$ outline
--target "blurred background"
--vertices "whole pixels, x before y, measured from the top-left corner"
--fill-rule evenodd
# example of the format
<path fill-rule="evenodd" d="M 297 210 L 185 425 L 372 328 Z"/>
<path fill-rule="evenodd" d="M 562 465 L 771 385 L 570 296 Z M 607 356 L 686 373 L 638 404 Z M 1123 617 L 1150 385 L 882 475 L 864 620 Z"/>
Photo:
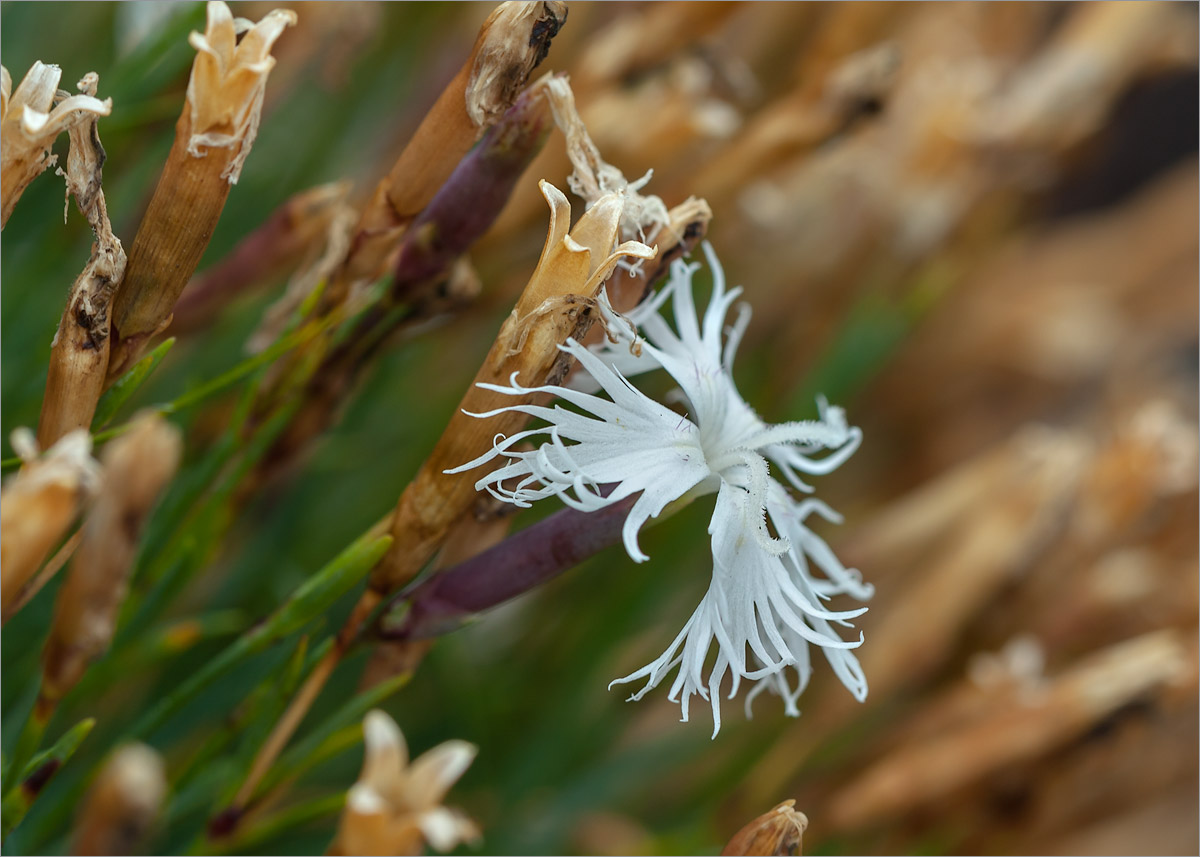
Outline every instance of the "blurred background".
<path fill-rule="evenodd" d="M 542 69 L 569 73 L 581 114 L 605 158 L 671 205 L 702 195 L 715 212 L 708 237 L 755 311 L 735 376 L 746 398 L 771 422 L 810 416 L 821 392 L 865 430 L 862 450 L 816 489 L 847 521 L 818 531 L 876 587 L 859 653 L 872 690 L 860 706 L 820 661 L 796 721 L 765 695 L 748 721 L 730 700 L 718 739 L 702 716 L 682 725 L 663 687 L 634 704 L 606 684 L 658 656 L 709 584 L 708 503 L 700 502 L 643 536 L 652 562 L 636 567 L 618 547 L 437 643 L 414 680 L 385 703 L 417 753 L 449 737 L 478 743 L 481 754 L 449 798 L 480 823 L 486 853 L 716 853 L 739 827 L 788 797 L 809 817 L 806 853 L 1197 853 L 1197 346 L 1197 6 L 1171 3 L 574 3 Z M 200 574 L 169 605 L 168 620 L 226 616 L 229 633 L 271 611 L 297 584 L 388 510 L 436 439 L 537 260 L 547 223 L 537 179 L 563 186 L 570 167 L 556 131 L 489 234 L 470 254 L 484 291 L 462 311 L 391 345 L 308 456 L 249 499 Z M 296 192 L 344 178 L 362 201 L 467 55 L 489 3 L 298 3 L 299 24 L 279 40 L 260 133 L 202 264 L 201 274 Z M 15 84 L 34 60 L 61 65 L 67 85 L 93 70 L 114 109 L 99 125 L 106 150 L 105 188 L 115 231 L 128 246 L 171 143 L 193 53 L 185 34 L 204 25 L 202 3 L 3 3 L 0 47 Z M 2 433 L 37 422 L 50 344 L 68 287 L 88 257 L 91 235 L 73 207 L 62 224 L 63 185 L 48 172 L 27 190 L 2 237 Z M 214 634 L 157 654 L 115 651 L 107 669 L 121 680 L 59 713 L 57 731 L 90 713 L 97 729 L 10 840 L 11 853 L 62 848 L 62 818 L 120 723 L 228 642 Z M 187 330 L 134 404 L 168 401 L 245 360 L 245 343 L 287 281 L 285 271 Z M 219 726 L 249 690 L 279 671 L 290 652 L 273 651 L 220 683 L 152 742 L 175 765 Z M 10 747 L 53 602 L 53 585 L 3 629 L 4 741 Z M 163 853 L 185 850 L 226 786 L 219 759 L 186 795 L 176 794 L 153 843 Z M 183 485 L 197 473 L 236 396 L 173 416 L 187 433 Z M 361 762 L 361 746 L 347 746 L 291 788 L 290 802 L 350 787 Z M 336 820 L 325 814 L 252 843 L 258 853 L 321 853 Z M 341 668 L 305 723 L 317 723 L 355 691 L 364 658 Z M 275 4 L 231 3 L 235 13 L 256 20 Z M 353 597 L 328 622 L 334 631 Z"/>

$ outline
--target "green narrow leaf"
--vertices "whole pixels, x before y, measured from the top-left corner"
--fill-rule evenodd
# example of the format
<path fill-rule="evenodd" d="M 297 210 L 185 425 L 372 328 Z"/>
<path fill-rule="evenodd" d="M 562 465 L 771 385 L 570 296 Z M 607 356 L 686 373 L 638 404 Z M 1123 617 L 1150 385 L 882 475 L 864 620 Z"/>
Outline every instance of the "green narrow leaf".
<path fill-rule="evenodd" d="M 19 784 L 4 798 L 0 813 L 2 817 L 2 831 L 0 838 L 6 839 L 11 831 L 21 822 L 33 803 L 49 781 L 71 758 L 94 727 L 96 720 L 89 718 L 77 724 L 69 730 L 49 749 L 35 756 L 22 770 Z"/>
<path fill-rule="evenodd" d="M 219 677 L 246 659 L 265 650 L 321 615 L 342 595 L 363 578 L 388 550 L 392 542 L 390 535 L 369 541 L 361 537 L 321 570 L 304 582 L 271 616 L 241 637 L 181 683 L 135 724 L 129 734 L 134 737 L 148 735 Z"/>
<path fill-rule="evenodd" d="M 345 791 L 296 804 L 267 817 L 248 827 L 230 840 L 214 842 L 205 838 L 189 851 L 190 854 L 245 854 L 273 838 L 314 821 L 335 815 L 341 811 L 345 801 Z"/>
<path fill-rule="evenodd" d="M 139 361 L 118 379 L 101 398 L 97 406 L 92 423 L 92 432 L 104 428 L 122 407 L 144 383 L 175 344 L 176 339 L 172 337 L 166 340 Z"/>
<path fill-rule="evenodd" d="M 408 672 L 390 678 L 353 697 L 311 732 L 283 754 L 263 779 L 257 793 L 262 795 L 287 779 L 298 778 L 318 764 L 362 740 L 361 721 L 366 713 L 408 684 L 412 677 Z"/>

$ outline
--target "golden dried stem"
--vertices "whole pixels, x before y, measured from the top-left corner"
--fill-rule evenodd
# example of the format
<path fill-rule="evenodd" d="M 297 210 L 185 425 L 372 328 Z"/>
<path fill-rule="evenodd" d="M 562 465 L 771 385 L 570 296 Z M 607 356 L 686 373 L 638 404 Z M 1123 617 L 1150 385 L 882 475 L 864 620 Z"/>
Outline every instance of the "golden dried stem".
<path fill-rule="evenodd" d="M 528 385 L 559 382 L 569 367 L 558 347 L 571 337 L 581 338 L 591 324 L 594 296 L 622 257 L 653 259 L 656 251 L 638 242 L 616 243 L 624 205 L 623 195 L 611 194 L 599 199 L 568 234 L 570 206 L 562 192 L 544 180 L 540 186 L 551 209 L 550 228 L 539 263 L 511 315 L 505 322 L 475 378 L 431 454 L 400 498 L 392 528 L 397 546 L 372 573 L 371 588 L 387 594 L 413 577 L 441 545 L 450 527 L 470 509 L 476 498 L 476 473 L 446 474 L 442 471 L 459 466 L 486 451 L 497 432 L 508 433 L 519 429 L 528 418 L 518 413 L 503 414 L 484 422 L 468 415 L 514 404 L 513 398 L 479 388 L 480 383 L 507 384 L 513 376 Z"/>
<path fill-rule="evenodd" d="M 71 845 L 71 854 L 98 855 L 113 855 L 143 853 L 139 850 L 158 815 L 167 792 L 166 768 L 162 756 L 144 744 L 130 744 L 117 749 L 104 765 L 91 787 L 76 823 Z"/>
<path fill-rule="evenodd" d="M 69 128 L 70 146 L 66 171 L 57 171 L 66 178 L 68 192 L 75 197 L 78 208 L 87 219 L 95 237 L 91 258 L 73 285 L 52 345 L 47 381 L 38 428 L 39 445 L 46 449 L 69 431 L 89 428 L 105 382 L 111 339 L 110 305 L 126 269 L 126 255 L 120 240 L 113 234 L 102 186 L 102 170 L 106 155 L 98 134 L 97 116 L 85 113 L 88 119 Z M 89 95 L 95 94 L 98 78 L 92 73 L 79 83 L 81 88 Z"/>
<path fill-rule="evenodd" d="M 199 51 L 192 68 L 185 105 L 176 126 L 175 141 L 131 248 L 126 278 L 116 296 L 113 318 L 114 342 L 107 373 L 110 382 L 139 358 L 148 340 L 169 324 L 174 304 L 198 265 L 220 217 L 232 184 L 236 182 L 257 132 L 267 79 L 274 62 L 269 50 L 285 28 L 297 22 L 291 10 L 273 10 L 237 42 L 235 22 L 226 4 L 215 0 L 209 3 L 206 34 L 192 33 L 188 41 Z"/>
<path fill-rule="evenodd" d="M 63 438 L 41 458 L 32 458 L 37 445 L 27 429 L 14 432 L 14 443 L 28 461 L 5 487 L 0 502 L 0 600 L 7 609 L 75 518 L 81 502 L 95 487 L 99 477 L 99 467 L 91 457 L 91 436 L 85 431 L 72 432 Z"/>
<path fill-rule="evenodd" d="M 794 809 L 795 800 L 789 799 L 779 804 L 770 811 L 754 819 L 735 834 L 722 851 L 721 855 L 798 855 L 802 853 L 803 834 L 809 824 L 805 814 Z"/>
<path fill-rule="evenodd" d="M 43 655 L 43 682 L 37 709 L 42 712 L 52 711 L 58 700 L 80 679 L 91 661 L 107 649 L 114 631 L 118 611 L 124 599 L 141 528 L 159 494 L 177 468 L 182 449 L 181 432 L 154 412 L 139 417 L 132 428 L 105 448 L 103 458 L 105 471 L 103 488 L 84 523 L 83 538 L 68 575 L 57 596 L 54 619 Z"/>
<path fill-rule="evenodd" d="M 358 281 L 377 279 L 388 266 L 389 259 L 409 223 L 427 206 L 480 135 L 510 107 L 525 86 L 531 71 L 546 57 L 551 41 L 566 20 L 567 6 L 562 0 L 510 1 L 501 3 L 482 25 L 469 58 L 439 97 L 385 178 L 381 180 L 359 219 L 346 260 L 327 287 L 323 300 L 324 308 L 342 303 Z"/>
<path fill-rule="evenodd" d="M 111 99 L 99 100 L 95 98 L 95 89 L 77 96 L 57 89 L 61 74 L 59 67 L 35 62 L 14 93 L 9 71 L 0 65 L 0 90 L 2 94 L 0 109 L 0 229 L 6 223 L 25 188 L 42 172 L 54 164 L 57 157 L 50 154 L 50 149 L 60 132 L 84 125 L 111 112 Z M 84 83 L 95 77 L 93 73 L 80 82 L 80 90 L 85 89 Z"/>

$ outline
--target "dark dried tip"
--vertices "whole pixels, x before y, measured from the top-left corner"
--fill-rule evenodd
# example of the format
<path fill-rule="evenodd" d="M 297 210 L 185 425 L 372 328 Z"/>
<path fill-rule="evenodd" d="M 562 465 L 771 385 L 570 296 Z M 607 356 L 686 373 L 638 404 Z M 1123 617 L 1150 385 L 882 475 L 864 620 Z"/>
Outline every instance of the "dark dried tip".
<path fill-rule="evenodd" d="M 538 48 L 533 66 L 535 68 L 545 59 L 548 54 L 551 42 L 566 22 L 568 11 L 566 4 L 561 2 L 543 2 L 543 14 L 533 25 L 528 46 Z"/>
<path fill-rule="evenodd" d="M 230 836 L 236 829 L 244 812 L 240 807 L 233 806 L 224 810 L 212 818 L 208 825 L 208 835 L 210 839 L 221 839 Z"/>
<path fill-rule="evenodd" d="M 50 759 L 34 771 L 22 784 L 22 789 L 30 799 L 37 797 L 52 777 L 56 774 L 62 763 L 60 759 Z"/>

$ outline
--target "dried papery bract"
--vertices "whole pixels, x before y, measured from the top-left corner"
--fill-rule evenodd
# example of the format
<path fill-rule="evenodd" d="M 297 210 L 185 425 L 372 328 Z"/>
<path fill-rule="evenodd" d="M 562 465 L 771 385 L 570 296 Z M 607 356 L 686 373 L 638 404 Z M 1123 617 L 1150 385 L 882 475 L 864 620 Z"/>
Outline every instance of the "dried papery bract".
<path fill-rule="evenodd" d="M 790 799 L 781 803 L 770 811 L 753 820 L 734 835 L 722 851 L 721 855 L 798 855 L 802 853 L 803 834 L 808 825 L 808 819 L 803 813 L 795 810 L 795 800 Z"/>
<path fill-rule="evenodd" d="M 473 745 L 455 740 L 438 745 L 410 763 L 404 737 L 395 722 L 382 711 L 374 710 L 367 714 L 363 726 L 365 750 L 364 766 L 357 782 L 349 791 L 336 838 L 327 853 L 353 855 L 409 855 L 422 853 L 427 842 L 436 851 L 450 851 L 459 843 L 478 839 L 478 827 L 459 811 L 446 808 L 441 804 L 449 789 L 469 767 L 477 751 Z"/>
<path fill-rule="evenodd" d="M 71 853 L 83 855 L 122 855 L 142 853 L 141 847 L 158 815 L 167 792 L 166 768 L 162 758 L 153 748 L 136 743 L 122 746 L 110 756 L 93 783 L 77 819 L 72 839 Z"/>
<path fill-rule="evenodd" d="M 3 97 L 0 118 L 0 226 L 6 223 L 25 188 L 42 172 L 55 163 L 55 157 L 49 153 L 57 135 L 111 113 L 112 99 L 98 100 L 94 90 L 78 95 L 71 95 L 57 89 L 61 74 L 59 67 L 37 61 L 13 93 L 10 73 L 0 66 Z"/>
<path fill-rule="evenodd" d="M 57 170 L 66 180 L 68 193 L 74 196 L 79 209 L 88 221 L 95 238 L 90 259 L 72 287 L 52 345 L 46 388 L 39 422 L 38 441 L 45 449 L 69 431 L 89 428 L 106 379 L 111 340 L 110 306 L 126 269 L 126 254 L 110 223 L 102 183 L 102 170 L 106 157 L 98 132 L 98 116 L 84 113 L 86 120 L 69 128 L 70 145 L 66 171 Z M 98 77 L 91 73 L 80 82 L 80 88 L 89 96 L 95 95 Z"/>
<path fill-rule="evenodd" d="M 546 57 L 551 41 L 567 19 L 567 5 L 559 0 L 532 2 L 509 0 L 500 4 L 482 25 L 469 58 L 441 94 L 386 177 L 379 184 L 359 220 L 347 259 L 325 290 L 324 305 L 330 307 L 340 304 L 359 281 L 374 279 L 384 271 L 407 226 L 427 206 L 486 128 L 495 123 L 516 100 L 534 68 Z"/>
<path fill-rule="evenodd" d="M 191 72 L 185 105 L 177 124 L 175 140 L 153 196 L 130 250 L 126 277 L 116 297 L 113 319 L 115 341 L 109 363 L 110 381 L 130 366 L 141 354 L 147 341 L 169 323 L 174 305 L 199 262 L 218 221 L 231 187 L 236 182 L 257 133 L 267 79 L 275 61 L 269 50 L 285 29 L 298 20 L 291 10 L 273 10 L 236 41 L 237 23 L 224 2 L 213 0 L 209 2 L 206 33 L 192 33 L 189 40 L 198 53 Z"/>
<path fill-rule="evenodd" d="M 68 576 L 57 595 L 54 619 L 43 655 L 43 682 L 37 710 L 45 718 L 57 702 L 82 676 L 91 661 L 106 650 L 114 633 L 117 614 L 124 599 L 141 529 L 161 491 L 174 475 L 183 448 L 179 430 L 153 412 L 138 417 L 132 428 L 107 446 L 102 457 L 104 468 L 103 486 L 84 523 L 83 539 L 72 562 Z"/>
<path fill-rule="evenodd" d="M 627 195 L 621 225 L 623 236 L 628 238 L 639 237 L 645 239 L 654 236 L 669 220 L 670 215 L 662 199 L 652 195 L 643 196 L 638 192 L 648 181 L 650 175 L 630 183 L 619 169 L 604 161 L 577 111 L 573 92 L 565 76 L 555 76 L 546 78 L 545 85 L 556 122 L 566 138 L 568 156 L 575 170 L 567 179 L 571 190 L 591 206 L 607 193 L 625 191 Z"/>
<path fill-rule="evenodd" d="M 92 444 L 90 435 L 82 430 L 67 434 L 40 458 L 35 457 L 37 448 L 31 432 L 23 428 L 13 434 L 13 444 L 27 461 L 5 486 L 0 504 L 0 579 L 2 583 L 2 600 L 6 610 L 75 518 L 81 502 L 97 486 L 101 468 L 90 455 Z"/>
<path fill-rule="evenodd" d="M 563 193 L 544 180 L 539 184 L 551 210 L 550 227 L 539 263 L 476 376 L 427 461 L 400 497 L 392 530 L 400 549 L 392 551 L 373 573 L 370 586 L 377 593 L 387 593 L 411 579 L 440 546 L 450 528 L 476 501 L 475 478 L 470 474 L 444 474 L 489 448 L 496 434 L 520 430 L 526 418 L 519 414 L 506 414 L 493 421 L 480 421 L 464 412 L 481 413 L 513 403 L 511 398 L 479 387 L 480 383 L 505 384 L 515 375 L 528 385 L 559 381 L 570 366 L 558 347 L 571 337 L 581 338 L 592 323 L 593 298 L 622 258 L 652 259 L 657 251 L 637 241 L 616 244 L 624 206 L 623 194 L 604 195 L 570 230 L 570 206 Z"/>

